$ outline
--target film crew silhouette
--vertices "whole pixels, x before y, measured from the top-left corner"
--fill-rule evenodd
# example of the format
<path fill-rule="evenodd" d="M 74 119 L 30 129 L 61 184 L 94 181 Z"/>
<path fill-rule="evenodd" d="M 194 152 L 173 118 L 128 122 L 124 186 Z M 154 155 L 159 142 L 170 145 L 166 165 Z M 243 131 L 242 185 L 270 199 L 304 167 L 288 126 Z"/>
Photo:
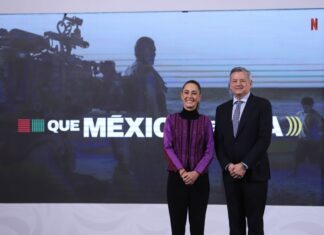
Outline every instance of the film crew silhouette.
<path fill-rule="evenodd" d="M 6 30 L 0 29 L 0 115 L 0 150 L 1 154 L 0 163 L 0 182 L 3 187 L 0 194 L 0 202 L 81 202 L 102 200 L 102 196 L 105 192 L 107 186 L 90 175 L 76 173 L 76 153 L 69 134 L 55 134 L 45 131 L 41 133 L 30 133 L 22 134 L 17 132 L 17 120 L 21 118 L 32 119 L 37 118 L 45 120 L 52 119 L 67 119 L 71 117 L 78 118 L 87 112 L 90 108 L 91 92 L 88 88 L 93 79 L 92 62 L 83 60 L 71 53 L 72 49 L 77 47 L 86 48 L 90 44 L 82 39 L 79 27 L 82 23 L 81 19 L 64 15 L 63 19 L 59 21 L 62 31 L 56 32 L 45 32 L 43 36 L 19 29 Z M 53 41 L 59 42 L 60 47 L 54 46 Z M 97 191 L 96 195 L 91 192 Z"/>

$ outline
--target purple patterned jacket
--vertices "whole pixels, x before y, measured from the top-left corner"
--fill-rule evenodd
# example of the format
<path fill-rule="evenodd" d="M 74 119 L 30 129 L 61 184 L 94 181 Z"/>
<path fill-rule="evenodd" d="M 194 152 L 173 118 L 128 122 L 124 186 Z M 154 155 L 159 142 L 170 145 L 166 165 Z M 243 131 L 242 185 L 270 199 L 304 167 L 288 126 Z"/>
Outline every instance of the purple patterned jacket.
<path fill-rule="evenodd" d="M 208 172 L 208 167 L 214 156 L 214 149 L 213 132 L 211 122 L 207 116 L 201 115 L 196 119 L 190 120 L 181 117 L 180 113 L 177 113 L 168 115 L 164 128 L 164 137 L 163 141 L 164 149 L 168 162 L 168 171 L 177 171 L 182 168 L 186 169 L 188 171 L 194 170 L 201 174 Z"/>

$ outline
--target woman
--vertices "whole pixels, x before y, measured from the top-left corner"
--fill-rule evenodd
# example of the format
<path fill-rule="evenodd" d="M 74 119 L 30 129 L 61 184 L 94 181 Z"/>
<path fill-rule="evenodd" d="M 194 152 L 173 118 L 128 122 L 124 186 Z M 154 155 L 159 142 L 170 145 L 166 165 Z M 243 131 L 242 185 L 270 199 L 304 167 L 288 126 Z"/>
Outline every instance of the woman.
<path fill-rule="evenodd" d="M 164 128 L 164 148 L 168 162 L 168 169 L 169 173 L 167 185 L 167 198 L 172 230 L 172 235 L 184 235 L 187 215 L 187 210 L 189 213 L 190 231 L 192 235 L 204 235 L 205 216 L 209 197 L 209 179 L 207 171 L 208 167 L 214 156 L 214 147 L 212 126 L 209 118 L 198 113 L 198 109 L 201 98 L 201 89 L 200 85 L 197 81 L 189 80 L 183 86 L 181 92 L 181 97 L 183 104 L 182 112 L 169 115 L 166 120 Z"/>

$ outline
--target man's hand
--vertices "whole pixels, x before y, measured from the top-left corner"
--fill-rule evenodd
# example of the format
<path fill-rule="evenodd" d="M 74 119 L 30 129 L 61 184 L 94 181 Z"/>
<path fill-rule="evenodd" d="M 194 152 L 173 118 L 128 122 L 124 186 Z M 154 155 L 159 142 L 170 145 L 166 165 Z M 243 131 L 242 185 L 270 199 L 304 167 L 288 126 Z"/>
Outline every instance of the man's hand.
<path fill-rule="evenodd" d="M 232 177 L 236 179 L 240 179 L 243 178 L 246 172 L 246 170 L 243 164 L 242 163 L 232 164 L 233 163 L 229 164 L 228 169 L 229 172 Z"/>

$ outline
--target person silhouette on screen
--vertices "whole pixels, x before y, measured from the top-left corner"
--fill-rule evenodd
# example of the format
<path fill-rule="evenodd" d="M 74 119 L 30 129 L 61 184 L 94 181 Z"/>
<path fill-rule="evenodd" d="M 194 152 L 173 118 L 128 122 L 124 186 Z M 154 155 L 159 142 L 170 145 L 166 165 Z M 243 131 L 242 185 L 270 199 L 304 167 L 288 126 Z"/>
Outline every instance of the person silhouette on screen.
<path fill-rule="evenodd" d="M 134 63 L 124 71 L 126 88 L 128 111 L 128 115 L 138 118 L 139 117 L 152 118 L 152 122 L 161 117 L 165 117 L 167 113 L 166 100 L 166 87 L 162 78 L 153 66 L 155 61 L 156 49 L 154 42 L 150 37 L 140 37 L 135 44 L 135 55 L 136 59 Z M 166 173 L 162 166 L 165 165 L 163 157 L 163 152 L 161 148 L 162 140 L 153 133 L 152 137 L 143 138 L 135 137 L 129 140 L 131 156 L 129 158 L 129 162 L 130 168 L 134 175 L 134 180 L 136 183 L 136 188 L 138 195 L 138 200 L 146 202 L 161 202 L 166 199 L 163 196 Z"/>
<path fill-rule="evenodd" d="M 125 95 L 122 86 L 122 82 L 121 75 L 116 71 L 116 67 L 115 62 L 110 60 L 107 60 L 100 63 L 100 70 L 103 75 L 102 79 L 98 85 L 99 100 L 104 103 L 101 104 L 103 109 L 104 109 L 108 112 L 114 112 L 123 110 L 123 103 Z"/>
<path fill-rule="evenodd" d="M 300 119 L 302 123 L 302 129 L 300 133 L 295 154 L 294 175 L 298 174 L 298 168 L 307 157 L 310 162 L 318 164 L 323 161 L 321 153 L 322 153 L 321 144 L 321 140 L 323 140 L 323 119 L 319 113 L 313 108 L 314 104 L 314 99 L 311 97 L 303 97 L 301 100 L 302 110 L 296 114 Z"/>
<path fill-rule="evenodd" d="M 153 66 L 155 61 L 156 51 L 154 42 L 151 38 L 147 37 L 142 37 L 137 40 L 135 47 L 135 53 L 136 61 L 129 67 L 125 71 L 124 75 L 129 77 L 131 83 L 128 92 L 131 98 L 130 102 L 132 103 L 133 111 L 149 117 L 159 117 L 167 115 L 166 100 L 165 95 L 167 90 L 164 82 L 162 78 Z"/>

